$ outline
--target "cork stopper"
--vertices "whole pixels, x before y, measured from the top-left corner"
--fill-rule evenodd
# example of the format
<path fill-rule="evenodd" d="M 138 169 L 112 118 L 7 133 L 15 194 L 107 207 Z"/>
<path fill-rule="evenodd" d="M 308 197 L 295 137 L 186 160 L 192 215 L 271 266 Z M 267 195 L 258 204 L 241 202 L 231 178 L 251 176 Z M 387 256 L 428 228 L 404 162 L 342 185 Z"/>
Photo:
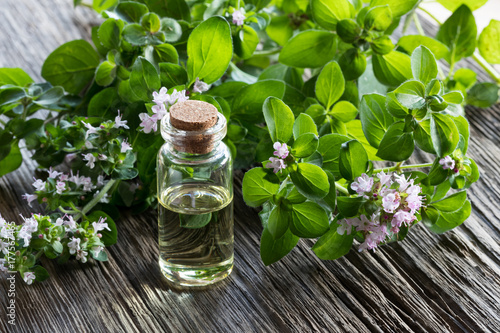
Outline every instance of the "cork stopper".
<path fill-rule="evenodd" d="M 211 104 L 203 101 L 191 100 L 177 103 L 170 108 L 169 117 L 170 124 L 178 133 L 172 143 L 177 151 L 195 154 L 205 154 L 211 152 L 214 148 L 215 141 L 220 138 L 215 136 L 213 128 L 220 118 L 217 108 Z"/>
<path fill-rule="evenodd" d="M 217 116 L 218 110 L 211 104 L 203 101 L 193 100 L 189 100 L 173 105 L 170 110 L 170 122 L 175 128 L 187 131 L 202 131 L 214 126 L 217 121 Z"/>

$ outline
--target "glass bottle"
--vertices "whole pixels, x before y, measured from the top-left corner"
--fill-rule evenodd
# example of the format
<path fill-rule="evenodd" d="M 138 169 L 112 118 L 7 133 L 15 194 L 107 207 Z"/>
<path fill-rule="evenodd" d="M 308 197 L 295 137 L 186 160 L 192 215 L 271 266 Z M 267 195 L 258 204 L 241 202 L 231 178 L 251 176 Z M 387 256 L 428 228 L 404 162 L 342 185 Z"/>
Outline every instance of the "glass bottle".
<path fill-rule="evenodd" d="M 157 171 L 159 211 L 159 265 L 164 276 L 174 283 L 186 286 L 199 286 L 211 284 L 223 279 L 230 274 L 233 266 L 233 182 L 232 159 L 229 149 L 222 141 L 227 131 L 226 119 L 213 105 L 200 101 L 189 100 L 173 105 L 161 123 L 161 133 L 166 142 L 159 151 L 157 163 Z M 209 118 L 214 124 L 207 122 Z"/>

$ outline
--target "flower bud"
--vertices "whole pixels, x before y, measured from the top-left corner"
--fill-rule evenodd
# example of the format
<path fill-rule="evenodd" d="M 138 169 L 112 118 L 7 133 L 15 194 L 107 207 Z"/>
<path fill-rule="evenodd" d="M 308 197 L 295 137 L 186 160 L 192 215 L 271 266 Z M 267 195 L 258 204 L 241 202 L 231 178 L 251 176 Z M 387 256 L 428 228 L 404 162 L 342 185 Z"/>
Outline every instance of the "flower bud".
<path fill-rule="evenodd" d="M 361 53 L 359 49 L 355 48 L 351 48 L 342 54 L 339 60 L 339 64 L 342 70 L 344 77 L 346 81 L 354 80 L 361 76 L 364 72 L 366 68 L 367 63 L 366 61 L 366 57 Z"/>
<path fill-rule="evenodd" d="M 22 260 L 23 259 L 25 262 L 27 260 L 27 256 L 23 256 Z"/>
<path fill-rule="evenodd" d="M 56 240 L 59 241 L 62 239 L 59 237 L 57 237 Z"/>
<path fill-rule="evenodd" d="M 388 4 L 383 6 L 377 6 L 370 9 L 366 14 L 364 21 L 364 27 L 366 30 L 385 31 L 392 23 L 392 13 Z"/>
<path fill-rule="evenodd" d="M 76 125 L 77 124 L 76 121 L 72 121 L 72 125 Z"/>
<path fill-rule="evenodd" d="M 104 129 L 106 127 L 103 125 L 98 126 L 102 129 Z"/>
<path fill-rule="evenodd" d="M 49 228 L 45 228 L 45 232 L 48 232 L 49 230 Z"/>
<path fill-rule="evenodd" d="M 42 197 L 42 202 L 46 203 L 48 200 L 45 196 L 43 199 Z"/>
<path fill-rule="evenodd" d="M 80 200 L 83 200 L 81 201 L 85 200 L 85 196 L 81 195 L 83 196 L 80 196 Z"/>
<path fill-rule="evenodd" d="M 98 233 L 96 236 L 99 238 L 102 238 L 102 234 Z"/>
<path fill-rule="evenodd" d="M 20 251 L 16 251 L 15 254 L 15 255 L 19 257 L 20 255 Z"/>
<path fill-rule="evenodd" d="M 337 33 L 342 40 L 343 41 L 347 43 L 352 43 L 356 41 L 358 39 L 362 29 L 361 28 L 353 19 L 343 19 L 337 23 Z"/>
<path fill-rule="evenodd" d="M 38 237 L 39 239 L 43 239 L 43 234 L 39 234 Z"/>
<path fill-rule="evenodd" d="M 384 35 L 372 41 L 371 45 L 371 49 L 376 53 L 382 55 L 386 54 L 390 52 L 394 49 L 394 45 L 389 37 L 389 36 Z"/>

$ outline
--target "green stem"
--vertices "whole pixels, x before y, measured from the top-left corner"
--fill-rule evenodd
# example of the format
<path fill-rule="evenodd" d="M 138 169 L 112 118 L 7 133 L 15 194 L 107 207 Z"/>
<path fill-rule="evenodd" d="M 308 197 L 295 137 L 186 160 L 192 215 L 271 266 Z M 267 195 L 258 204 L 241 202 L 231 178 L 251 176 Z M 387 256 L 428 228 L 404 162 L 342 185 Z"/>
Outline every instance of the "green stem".
<path fill-rule="evenodd" d="M 340 183 L 336 182 L 335 181 L 335 186 L 338 191 L 344 194 L 349 195 L 349 191 L 343 186 Z"/>
<path fill-rule="evenodd" d="M 413 13 L 413 18 L 416 28 L 420 35 L 425 36 L 425 33 L 422 27 L 419 19 L 415 11 Z"/>
<path fill-rule="evenodd" d="M 66 209 L 61 206 L 59 206 L 58 209 L 62 212 L 66 214 L 75 214 L 80 212 L 75 210 L 70 210 Z"/>
<path fill-rule="evenodd" d="M 432 14 L 427 10 L 419 6 L 420 7 L 416 7 L 419 9 L 424 12 L 435 21 L 439 24 L 441 25 L 442 24 L 439 19 Z"/>
<path fill-rule="evenodd" d="M 35 262 L 44 254 L 44 250 L 42 249 L 43 250 L 39 250 L 35 256 Z"/>
<path fill-rule="evenodd" d="M 475 52 L 472 56 L 475 61 L 495 80 L 497 84 L 500 84 L 500 75 L 494 68 Z"/>
<path fill-rule="evenodd" d="M 95 197 L 82 208 L 81 212 L 75 215 L 74 219 L 77 220 L 81 217 L 86 215 L 85 214 L 87 213 L 100 201 L 116 182 L 118 180 L 114 179 L 111 179 L 101 190 Z"/>
<path fill-rule="evenodd" d="M 421 168 L 427 167 L 431 167 L 433 164 L 434 163 L 419 164 L 409 165 L 401 166 L 403 165 L 399 164 L 403 162 L 399 162 L 396 166 L 378 169 L 373 170 L 373 173 L 377 173 L 383 171 L 399 171 L 402 169 Z"/>
<path fill-rule="evenodd" d="M 256 51 L 254 52 L 254 56 L 264 56 L 273 55 L 279 53 L 281 50 L 281 48 L 277 48 L 275 49 L 268 50 L 262 51 Z"/>

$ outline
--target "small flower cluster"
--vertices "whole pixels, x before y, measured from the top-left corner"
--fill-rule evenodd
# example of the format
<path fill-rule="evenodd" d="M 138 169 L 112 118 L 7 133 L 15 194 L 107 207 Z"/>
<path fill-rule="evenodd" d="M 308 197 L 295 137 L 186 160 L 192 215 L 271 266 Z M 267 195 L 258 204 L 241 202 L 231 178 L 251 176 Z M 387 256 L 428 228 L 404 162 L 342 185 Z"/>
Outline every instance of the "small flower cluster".
<path fill-rule="evenodd" d="M 32 201 L 36 200 L 40 203 L 45 203 L 54 209 L 59 206 L 61 200 L 66 200 L 73 197 L 78 201 L 86 201 L 94 196 L 89 196 L 89 193 L 104 186 L 107 182 L 101 174 L 97 178 L 96 183 L 93 182 L 91 177 L 80 176 L 78 171 L 75 176 L 72 171 L 68 174 L 54 170 L 51 167 L 48 171 L 48 178 L 44 181 L 41 179 L 34 178 L 34 183 L 32 184 L 35 189 L 35 193 L 31 194 L 26 193 L 22 196 L 28 203 L 31 208 Z M 107 198 L 106 195 L 102 200 L 106 202 Z"/>
<path fill-rule="evenodd" d="M 36 264 L 37 259 L 43 254 L 52 259 L 58 257 L 64 261 L 73 256 L 83 263 L 87 262 L 90 253 L 94 259 L 103 261 L 107 260 L 107 256 L 103 250 L 105 246 L 101 240 L 102 236 L 101 231 L 110 229 L 105 218 L 101 218 L 96 222 L 85 221 L 78 224 L 71 215 L 67 215 L 57 218 L 55 222 L 48 216 L 35 214 L 28 218 L 23 218 L 24 222 L 18 226 L 14 222 L 8 223 L 0 214 L 0 272 L 13 271 L 19 272 L 27 284 L 31 284 L 36 279 L 40 281 L 47 277 L 47 272 L 40 266 Z"/>
<path fill-rule="evenodd" d="M 235 10 L 232 14 L 232 21 L 234 25 L 240 26 L 244 24 L 244 20 L 247 18 L 241 10 Z"/>
<path fill-rule="evenodd" d="M 286 143 L 280 144 L 282 143 L 276 142 L 275 142 L 273 146 L 274 150 L 273 155 L 278 157 L 270 157 L 269 160 L 270 162 L 266 164 L 265 168 L 272 168 L 274 173 L 278 173 L 279 172 L 287 167 L 285 160 L 288 156 L 289 155 L 289 151 Z"/>
<path fill-rule="evenodd" d="M 167 87 L 162 87 L 159 92 L 153 92 L 153 102 L 157 104 L 152 107 L 153 116 L 151 116 L 147 113 L 140 113 L 139 116 L 141 121 L 140 126 L 145 133 L 149 133 L 152 131 L 156 132 L 158 129 L 158 122 L 166 115 L 168 108 L 178 102 L 182 102 L 187 100 L 190 98 L 186 94 L 186 90 L 178 91 L 175 88 L 171 94 L 166 93 L 168 92 Z"/>
<path fill-rule="evenodd" d="M 374 177 L 370 177 L 364 174 L 351 184 L 351 188 L 366 199 L 370 200 L 378 208 L 370 214 L 362 214 L 358 217 L 343 219 L 337 222 L 339 226 L 337 229 L 338 234 L 351 233 L 353 228 L 364 235 L 364 242 L 360 245 L 359 250 L 374 249 L 381 243 L 383 243 L 399 232 L 402 225 L 410 227 L 417 218 L 416 215 L 419 211 L 422 205 L 421 187 L 414 184 L 414 180 L 398 174 L 390 172 L 386 174 L 382 171 Z"/>
<path fill-rule="evenodd" d="M 456 164 L 455 160 L 450 156 L 447 156 L 439 160 L 439 164 L 443 167 L 444 170 L 451 170 L 455 173 L 457 173 L 460 171 Z"/>
<path fill-rule="evenodd" d="M 81 122 L 87 130 L 85 133 L 85 145 L 82 149 L 86 148 L 89 152 L 81 154 L 83 160 L 89 169 L 95 169 L 96 163 L 100 162 L 104 170 L 111 170 L 116 166 L 118 166 L 123 163 L 124 156 L 118 156 L 120 153 L 125 154 L 133 149 L 126 139 L 119 138 L 120 128 L 129 129 L 126 120 L 122 120 L 122 116 L 118 110 L 118 114 L 113 121 L 102 122 L 97 128 L 82 120 Z M 70 154 L 67 157 L 70 161 L 77 156 Z M 119 149 L 112 149 L 114 148 L 109 146 L 114 144 L 118 145 Z"/>

